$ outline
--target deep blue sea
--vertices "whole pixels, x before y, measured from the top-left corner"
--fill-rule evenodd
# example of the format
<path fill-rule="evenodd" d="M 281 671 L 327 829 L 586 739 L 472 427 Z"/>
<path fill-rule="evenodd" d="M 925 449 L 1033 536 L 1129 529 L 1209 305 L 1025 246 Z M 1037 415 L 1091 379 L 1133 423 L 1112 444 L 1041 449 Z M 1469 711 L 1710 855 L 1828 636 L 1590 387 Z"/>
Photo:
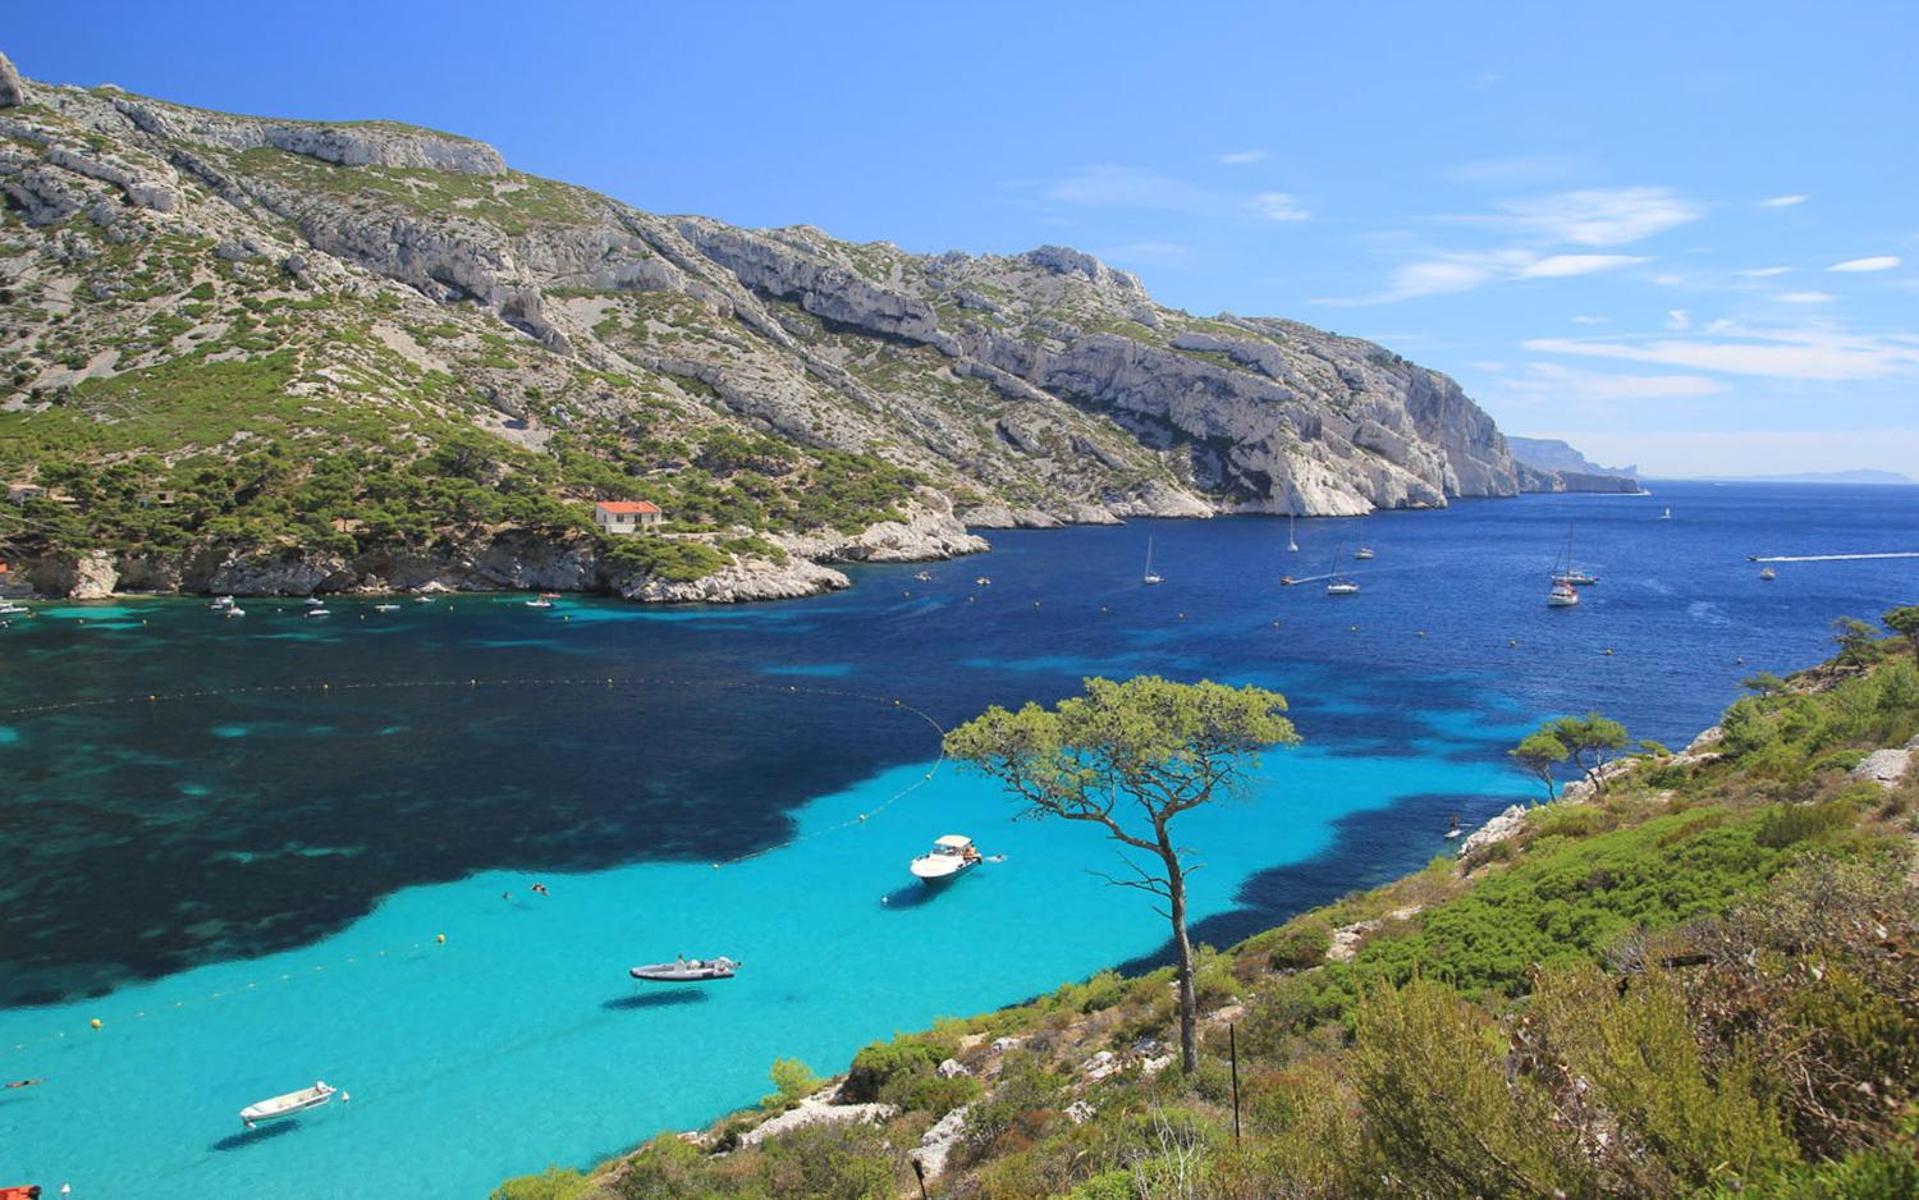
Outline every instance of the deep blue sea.
<path fill-rule="evenodd" d="M 297 601 L 246 600 L 240 621 L 186 600 L 44 605 L 0 631 L 0 1076 L 44 1084 L 0 1093 L 0 1182 L 72 1183 L 74 1197 L 362 1196 L 374 1184 L 415 1197 L 481 1197 L 505 1175 L 595 1161 L 667 1127 L 690 1127 L 760 1097 L 773 1058 L 795 1055 L 830 1073 L 867 1040 L 1020 999 L 1163 948 L 1164 925 L 1138 895 L 1102 884 L 1114 853 L 1085 827 L 1022 822 L 994 787 L 938 761 L 938 732 L 991 704 L 1058 699 L 1090 673 L 1254 681 L 1285 692 L 1305 745 L 1267 756 L 1247 802 L 1185 818 L 1202 939 L 1222 945 L 1306 907 L 1401 874 L 1440 852 L 1450 816 L 1472 824 L 1533 791 L 1502 751 L 1543 715 L 1601 709 L 1638 735 L 1678 744 L 1713 721 L 1745 676 L 1823 658 L 1829 620 L 1919 600 L 1919 558 L 1783 563 L 1768 583 L 1746 556 L 1919 551 L 1919 488 L 1655 484 L 1653 497 L 1539 496 L 1368 518 L 1372 563 L 1352 562 L 1356 521 L 1302 520 L 1290 555 L 1283 521 L 1249 518 L 994 534 L 992 554 L 929 567 L 859 567 L 851 592 L 774 606 L 661 609 L 571 598 L 543 611 L 508 596 L 456 596 L 382 615 L 367 601 L 333 601 L 329 619 L 303 620 Z M 905 862 L 945 832 L 970 833 L 997 862 L 927 902 L 911 885 Z M 679 953 L 740 958 L 738 979 L 704 989 L 635 991 L 626 967 Z M 322 1077 L 353 1100 L 246 1135 L 236 1111 Z M 1575 560 L 1601 578 L 1570 611 L 1545 608 L 1546 578 L 1570 531 Z M 1337 568 L 1362 582 L 1354 598 L 1276 581 Z M 1163 586 L 1140 585 L 1148 533 Z"/>

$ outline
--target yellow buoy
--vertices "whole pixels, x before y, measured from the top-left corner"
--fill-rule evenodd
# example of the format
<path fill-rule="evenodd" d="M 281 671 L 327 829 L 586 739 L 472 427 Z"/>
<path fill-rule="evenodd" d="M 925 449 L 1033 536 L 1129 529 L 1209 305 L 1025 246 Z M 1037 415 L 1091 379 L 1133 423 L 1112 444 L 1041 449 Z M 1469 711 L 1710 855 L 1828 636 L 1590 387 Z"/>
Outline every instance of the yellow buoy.
<path fill-rule="evenodd" d="M 103 1028 L 103 1023 L 99 1018 L 95 1018 L 89 1021 L 90 1029 L 99 1030 Z"/>

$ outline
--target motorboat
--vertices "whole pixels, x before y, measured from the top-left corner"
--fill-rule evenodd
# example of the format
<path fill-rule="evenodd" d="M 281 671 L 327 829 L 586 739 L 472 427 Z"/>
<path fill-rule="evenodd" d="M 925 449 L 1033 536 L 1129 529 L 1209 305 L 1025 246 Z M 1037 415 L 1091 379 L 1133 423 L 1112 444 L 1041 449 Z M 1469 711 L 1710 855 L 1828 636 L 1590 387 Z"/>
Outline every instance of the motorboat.
<path fill-rule="evenodd" d="M 975 582 L 977 586 L 990 586 L 992 582 L 990 577 L 983 575 L 976 578 Z"/>
<path fill-rule="evenodd" d="M 562 598 L 562 594 L 557 592 L 541 592 L 537 594 L 539 599 L 550 601 L 557 601 Z"/>
<path fill-rule="evenodd" d="M 399 604 L 390 602 L 383 602 L 374 605 L 374 611 L 384 613 L 399 611 L 401 607 Z"/>
<path fill-rule="evenodd" d="M 1776 572 L 1774 568 L 1770 566 L 1765 566 L 1759 574 L 1759 578 L 1764 581 L 1771 581 L 1776 579 Z"/>
<path fill-rule="evenodd" d="M 933 582 L 934 576 L 928 571 L 922 570 L 917 572 L 913 575 L 913 579 L 920 582 Z"/>
<path fill-rule="evenodd" d="M 225 608 L 222 612 L 224 618 L 229 619 L 242 618 L 246 616 L 246 611 L 236 605 Z"/>
<path fill-rule="evenodd" d="M 208 608 L 217 611 L 225 610 L 233 608 L 236 602 L 235 597 L 231 595 L 222 595 L 216 597 L 209 603 Z"/>
<path fill-rule="evenodd" d="M 323 607 L 309 607 L 302 614 L 304 618 L 324 618 L 331 615 L 329 611 Z"/>
<path fill-rule="evenodd" d="M 1562 582 L 1575 587 L 1592 586 L 1598 582 L 1598 578 L 1585 571 L 1576 569 L 1570 569 L 1553 576 L 1553 582 L 1558 583 Z"/>
<path fill-rule="evenodd" d="M 1354 556 L 1356 560 L 1371 560 L 1376 556 L 1374 551 L 1370 546 L 1362 545 L 1356 549 Z"/>
<path fill-rule="evenodd" d="M 550 609 L 554 606 L 551 601 L 542 597 L 523 602 L 526 607 L 537 609 Z"/>
<path fill-rule="evenodd" d="M 0 600 L 0 616 L 25 615 L 31 611 L 28 607 L 17 604 L 10 600 Z"/>
<path fill-rule="evenodd" d="M 741 963 L 722 956 L 706 960 L 678 958 L 674 961 L 631 967 L 629 973 L 633 979 L 647 982 L 688 983 L 732 979 Z"/>
<path fill-rule="evenodd" d="M 429 604 L 434 603 L 435 597 L 428 594 L 422 594 L 414 596 L 414 603 Z"/>
<path fill-rule="evenodd" d="M 1290 575 L 1283 575 L 1279 580 L 1280 585 L 1285 586 L 1294 586 L 1299 581 Z"/>
<path fill-rule="evenodd" d="M 1329 581 L 1325 589 L 1328 596 L 1348 596 L 1358 594 L 1361 589 L 1358 582 L 1349 578 L 1337 577 Z"/>
<path fill-rule="evenodd" d="M 1580 602 L 1579 593 L 1569 582 L 1555 581 L 1546 600 L 1547 607 L 1570 607 L 1575 606 Z"/>
<path fill-rule="evenodd" d="M 260 1123 L 287 1118 L 329 1103 L 339 1093 L 344 1103 L 348 1097 L 323 1081 L 317 1081 L 311 1087 L 273 1097 L 248 1106 L 239 1113 L 244 1125 L 251 1130 Z"/>
<path fill-rule="evenodd" d="M 984 861 L 969 836 L 949 834 L 937 838 L 931 851 L 912 860 L 910 864 L 911 873 L 923 883 L 933 885 L 949 882 Z"/>
<path fill-rule="evenodd" d="M 311 596 L 304 599 L 303 604 L 309 608 L 319 608 L 324 607 L 325 602 L 317 597 Z"/>

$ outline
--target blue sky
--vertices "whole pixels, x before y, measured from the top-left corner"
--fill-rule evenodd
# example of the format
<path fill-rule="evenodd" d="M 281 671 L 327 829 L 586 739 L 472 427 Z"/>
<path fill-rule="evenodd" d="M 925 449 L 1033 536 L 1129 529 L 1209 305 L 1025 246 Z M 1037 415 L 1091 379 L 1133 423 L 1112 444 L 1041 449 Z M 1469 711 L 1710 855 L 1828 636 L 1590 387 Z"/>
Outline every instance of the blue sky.
<path fill-rule="evenodd" d="M 121 87 L 210 108 L 314 118 L 393 118 L 449 129 L 495 143 L 518 168 L 591 186 L 651 211 L 703 213 L 750 226 L 809 223 L 851 240 L 887 240 L 914 251 L 1014 252 L 1049 242 L 1076 245 L 1139 274 L 1161 301 L 1195 311 L 1279 315 L 1375 339 L 1458 378 L 1509 432 L 1568 437 L 1595 457 L 1670 474 L 1870 467 L 1919 472 L 1919 154 L 1913 151 L 1919 94 L 1910 66 L 1919 13 L 1914 4 L 840 4 L 178 3 L 15 6 L 0 31 L 0 46 L 30 78 Z"/>

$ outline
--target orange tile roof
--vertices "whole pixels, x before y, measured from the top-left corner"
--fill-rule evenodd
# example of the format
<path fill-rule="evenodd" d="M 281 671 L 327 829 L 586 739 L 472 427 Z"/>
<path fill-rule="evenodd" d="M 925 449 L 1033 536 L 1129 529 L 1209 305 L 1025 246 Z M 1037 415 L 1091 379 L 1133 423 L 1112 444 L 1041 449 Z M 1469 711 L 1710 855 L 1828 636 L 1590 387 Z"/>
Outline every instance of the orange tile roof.
<path fill-rule="evenodd" d="M 603 501 L 596 504 L 597 510 L 611 514 L 656 514 L 662 512 L 657 506 L 648 501 Z"/>

